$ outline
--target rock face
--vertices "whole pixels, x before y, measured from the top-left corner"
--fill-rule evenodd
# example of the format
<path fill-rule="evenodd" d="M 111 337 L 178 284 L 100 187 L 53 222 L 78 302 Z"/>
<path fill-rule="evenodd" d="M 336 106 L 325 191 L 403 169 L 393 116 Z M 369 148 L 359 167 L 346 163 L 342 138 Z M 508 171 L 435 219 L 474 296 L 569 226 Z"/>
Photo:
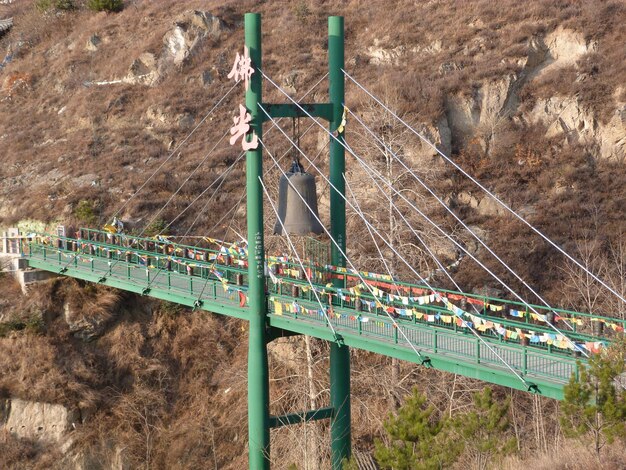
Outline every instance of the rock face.
<path fill-rule="evenodd" d="M 369 58 L 369 63 L 373 65 L 390 64 L 398 64 L 405 54 L 418 55 L 431 55 L 442 51 L 442 44 L 441 40 L 433 40 L 430 44 L 423 46 L 418 45 L 408 48 L 404 45 L 400 45 L 393 48 L 386 48 L 381 45 L 390 39 L 386 35 L 382 40 L 377 38 L 373 39 L 373 45 L 367 47 L 366 54 Z"/>
<path fill-rule="evenodd" d="M 64 303 L 64 318 L 74 336 L 86 342 L 91 341 L 102 335 L 112 319 L 112 315 L 104 311 L 91 312 L 89 316 L 85 315 L 81 312 L 77 313 L 72 310 L 69 303 Z"/>
<path fill-rule="evenodd" d="M 458 149 L 464 146 L 473 138 L 477 137 L 482 139 L 481 145 L 487 149 L 496 129 L 502 120 L 515 113 L 517 106 L 517 91 L 524 79 L 523 75 L 510 74 L 503 79 L 484 82 L 480 87 L 476 88 L 471 96 L 463 95 L 455 95 L 447 97 L 445 101 L 446 116 L 451 132 L 451 141 L 453 148 Z"/>
<path fill-rule="evenodd" d="M 626 104 L 622 104 L 615 112 L 611 120 L 606 124 L 600 123 L 588 109 L 583 108 L 575 97 L 562 97 L 556 96 L 551 98 L 538 100 L 530 115 L 530 121 L 543 123 L 547 127 L 546 136 L 551 137 L 562 136 L 566 144 L 573 144 L 577 143 L 596 146 L 598 156 L 605 159 L 614 159 L 622 162 L 626 157 Z"/>
<path fill-rule="evenodd" d="M 160 53 L 145 52 L 141 54 L 130 64 L 128 72 L 125 77 L 106 80 L 98 80 L 91 82 L 86 82 L 90 85 L 107 85 L 123 83 L 134 85 L 156 86 L 167 72 L 168 67 L 174 66 L 180 67 L 198 50 L 200 45 L 208 39 L 217 40 L 226 29 L 225 24 L 220 19 L 209 12 L 197 11 L 187 11 L 176 20 L 173 28 L 162 37 L 164 46 Z M 100 37 L 94 34 L 88 40 L 85 47 L 87 51 L 96 52 L 102 41 Z M 205 85 L 213 80 L 210 72 L 201 77 L 201 83 Z"/>
<path fill-rule="evenodd" d="M 175 65 L 180 66 L 194 53 L 201 42 L 207 37 L 217 39 L 224 30 L 225 26 L 221 20 L 208 12 L 194 11 L 190 11 L 185 13 L 175 21 L 175 27 L 164 36 L 163 41 L 165 46 L 162 58 L 165 61 L 171 61 Z"/>
<path fill-rule="evenodd" d="M 559 27 L 547 35 L 544 40 L 545 46 L 547 50 L 547 55 L 542 73 L 567 66 L 573 65 L 584 55 L 597 50 L 597 43 L 593 41 L 586 41 L 582 33 Z"/>
<path fill-rule="evenodd" d="M 0 407 L 0 427 L 20 438 L 26 438 L 41 441 L 47 443 L 60 443 L 71 428 L 73 422 L 77 421 L 77 416 L 62 405 L 27 401 L 19 399 L 4 400 L 4 405 Z"/>
<path fill-rule="evenodd" d="M 562 135 L 564 144 L 584 144 L 599 158 L 623 161 L 625 157 L 626 137 L 626 104 L 618 102 L 613 118 L 606 124 L 599 123 L 592 111 L 579 105 L 577 98 L 556 96 L 546 99 L 538 99 L 532 111 L 518 114 L 519 90 L 527 83 L 566 67 L 573 67 L 587 54 L 597 51 L 598 43 L 586 39 L 581 32 L 559 27 L 544 36 L 535 36 L 529 40 L 527 56 L 516 60 L 520 70 L 495 80 L 488 80 L 476 85 L 471 93 L 448 96 L 444 99 L 445 115 L 436 125 L 424 125 L 423 133 L 444 152 L 448 150 L 459 151 L 471 141 L 480 146 L 485 153 L 489 153 L 492 144 L 496 140 L 500 125 L 510 118 L 515 117 L 525 122 L 542 123 L 548 128 L 546 136 L 551 137 Z M 443 50 L 441 43 L 436 41 L 427 47 L 403 45 L 384 47 L 390 38 L 386 37 L 381 40 L 375 39 L 372 45 L 366 49 L 370 64 L 397 64 L 411 54 L 435 54 Z M 471 57 L 482 54 L 480 44 L 467 45 L 465 54 Z M 455 63 L 442 63 L 439 68 L 444 74 L 456 68 Z M 413 152 L 421 155 L 428 154 L 429 148 L 423 147 Z"/>
<path fill-rule="evenodd" d="M 431 145 L 424 140 L 419 139 L 419 146 L 412 147 L 405 149 L 406 157 L 413 165 L 426 164 L 430 164 L 433 157 L 437 157 L 440 151 L 446 155 L 450 155 L 451 149 L 451 132 L 446 117 L 440 119 L 434 124 L 421 123 L 415 126 L 416 129 Z"/>

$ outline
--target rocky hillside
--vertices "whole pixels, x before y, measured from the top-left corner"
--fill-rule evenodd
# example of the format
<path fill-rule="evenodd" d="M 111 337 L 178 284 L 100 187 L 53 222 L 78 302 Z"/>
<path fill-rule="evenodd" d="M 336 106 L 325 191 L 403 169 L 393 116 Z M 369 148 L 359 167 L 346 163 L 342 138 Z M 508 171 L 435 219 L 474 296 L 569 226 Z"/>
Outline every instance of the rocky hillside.
<path fill-rule="evenodd" d="M 208 112 L 233 86 L 227 78 L 235 55 L 243 46 L 243 13 L 254 10 L 263 14 L 264 71 L 295 97 L 311 91 L 308 101 L 326 100 L 327 83 L 316 84 L 326 71 L 326 17 L 344 14 L 346 23 L 346 70 L 435 144 L 555 240 L 624 290 L 626 184 L 626 3 L 622 1 L 453 1 L 203 1 L 127 0 L 121 13 L 94 12 L 75 0 L 75 10 L 34 8 L 46 2 L 0 2 L 0 20 L 13 17 L 13 26 L 0 37 L 0 145 L 4 154 L 0 168 L 0 229 L 16 224 L 39 229 L 56 225 L 102 225 L 117 211 L 130 228 L 163 227 L 176 218 L 169 232 L 219 235 L 229 226 L 245 234 L 244 209 L 238 205 L 244 181 L 244 165 L 238 164 L 226 179 L 220 175 L 238 158 L 238 150 L 220 142 L 242 97 L 240 88 L 230 93 L 219 108 L 206 119 Z M 0 468 L 126 469 L 131 468 L 242 468 L 246 465 L 245 326 L 236 321 L 192 312 L 68 280 L 54 280 L 23 295 L 8 277 L 2 277 L 0 303 Z M 434 186 L 445 201 L 553 304 L 625 315 L 623 308 L 604 296 L 581 294 L 582 282 L 555 253 L 443 162 L 434 149 L 407 132 L 348 81 L 345 104 L 388 140 L 398 153 Z M 394 368 L 382 358 L 354 351 L 354 448 L 368 456 L 387 416 L 418 383 L 443 414 L 467 408 L 470 393 L 483 385 L 404 364 Z M 327 345 L 298 338 L 271 343 L 272 395 L 276 411 L 302 409 L 327 402 Z M 565 452 L 554 403 L 501 389 L 498 397 L 511 396 L 520 449 L 508 467 L 572 468 L 584 461 L 584 446 Z M 327 431 L 322 424 L 274 432 L 272 446 L 277 468 L 327 468 Z M 355 120 L 348 120 L 347 139 L 354 148 L 425 201 L 427 213 L 455 232 L 458 228 L 397 169 L 384 161 Z M 357 163 L 348 161 L 348 175 L 366 211 L 398 238 L 412 243 L 412 234 L 392 224 Z M 349 250 L 362 267 L 383 269 L 361 224 L 350 220 Z M 468 262 L 461 262 L 455 277 L 467 290 L 498 287 Z M 324 151 L 328 136 L 314 127 L 300 141 L 312 155 Z M 415 219 L 440 255 L 451 262 L 458 257 L 452 245 L 434 235 Z M 266 138 L 277 156 L 289 148 L 275 131 Z M 327 222 L 328 192 L 318 178 L 321 218 Z M 420 270 L 432 268 L 418 250 L 406 255 Z M 286 100 L 268 84 L 264 100 L 277 102 Z M 477 254 L 484 254 L 461 233 L 458 238 Z M 606 463 L 619 462 L 619 451 L 610 450 Z M 280 238 L 268 236 L 269 247 L 282 247 Z M 212 183 L 213 187 L 194 206 L 189 204 Z M 143 183 L 159 166 L 163 166 L 144 188 Z M 277 181 L 278 173 L 272 169 L 266 181 Z"/>

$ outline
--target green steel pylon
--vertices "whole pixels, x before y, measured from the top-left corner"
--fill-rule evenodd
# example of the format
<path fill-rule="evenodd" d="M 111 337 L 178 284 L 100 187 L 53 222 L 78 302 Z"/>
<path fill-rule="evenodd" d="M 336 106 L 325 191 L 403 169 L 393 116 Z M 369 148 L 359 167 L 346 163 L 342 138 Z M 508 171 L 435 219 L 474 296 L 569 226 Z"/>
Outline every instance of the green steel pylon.
<path fill-rule="evenodd" d="M 247 213 L 249 300 L 248 394 L 249 469 L 257 470 L 270 469 L 269 455 L 270 435 L 269 412 L 269 379 L 266 330 L 267 310 L 265 291 L 263 213 L 263 192 L 259 178 L 262 174 L 262 149 L 260 145 L 255 149 L 247 151 L 246 160 Z M 263 121 L 258 105 L 262 100 L 262 78 L 259 70 L 255 70 L 250 79 L 250 85 L 246 93 L 246 106 L 252 118 L 250 125 L 252 131 L 261 139 Z M 250 57 L 255 68 L 261 68 L 262 61 L 261 40 L 261 19 L 259 14 L 247 13 L 244 20 L 245 26 L 245 44 L 249 51 Z"/>
<path fill-rule="evenodd" d="M 329 94 L 333 112 L 333 119 L 330 124 L 330 132 L 337 132 L 337 139 L 330 137 L 330 180 L 335 189 L 331 188 L 330 205 L 331 235 L 340 247 L 341 251 L 333 244 L 331 254 L 331 263 L 337 266 L 345 267 L 346 261 L 342 255 L 346 249 L 346 232 L 345 183 L 344 177 L 345 167 L 345 154 L 343 145 L 344 131 L 338 132 L 343 116 L 345 83 L 343 71 L 344 63 L 344 18 L 335 16 L 328 19 Z M 351 445 L 350 374 L 350 356 L 348 347 L 332 342 L 330 352 L 330 400 L 334 413 L 331 419 L 331 458 L 333 470 L 341 470 L 342 460 L 350 457 Z M 344 287 L 341 280 L 335 279 L 335 286 Z"/>
<path fill-rule="evenodd" d="M 281 416 L 269 416 L 269 377 L 267 355 L 268 332 L 267 319 L 267 302 L 265 292 L 263 227 L 263 189 L 259 179 L 262 175 L 262 149 L 259 147 L 246 153 L 247 215 L 248 233 L 249 317 L 248 395 L 249 469 L 270 469 L 270 428 L 318 419 L 331 418 L 331 457 L 333 470 L 341 470 L 342 460 L 350 457 L 350 364 L 349 347 L 331 342 L 330 364 L 331 406 L 326 408 Z M 245 42 L 254 69 L 246 95 L 246 106 L 252 118 L 250 126 L 258 138 L 262 139 L 262 124 L 265 119 L 258 107 L 261 103 L 272 117 L 298 117 L 307 115 L 295 104 L 262 104 L 262 87 L 261 20 L 259 14 L 247 13 L 245 17 Z M 343 140 L 343 132 L 337 132 L 343 117 L 344 85 L 344 26 L 343 17 L 329 17 L 329 61 L 330 103 L 307 105 L 311 115 L 327 119 L 330 123 L 330 130 Z M 331 234 L 345 253 L 345 219 L 344 180 L 345 162 L 344 147 L 331 137 L 330 150 L 330 179 L 338 190 L 332 190 L 330 201 Z M 345 267 L 345 260 L 334 244 L 331 257 L 333 263 Z"/>

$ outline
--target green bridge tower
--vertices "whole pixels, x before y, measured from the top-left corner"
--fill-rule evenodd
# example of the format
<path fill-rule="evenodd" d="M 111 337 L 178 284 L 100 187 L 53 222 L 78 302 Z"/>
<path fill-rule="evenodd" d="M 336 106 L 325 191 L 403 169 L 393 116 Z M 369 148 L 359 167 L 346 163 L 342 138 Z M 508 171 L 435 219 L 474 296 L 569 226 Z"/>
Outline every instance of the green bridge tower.
<path fill-rule="evenodd" d="M 351 448 L 350 405 L 350 361 L 349 348 L 339 340 L 331 343 L 330 358 L 330 407 L 280 416 L 269 416 L 269 374 L 266 344 L 281 333 L 270 329 L 267 320 L 267 302 L 265 292 L 263 218 L 263 190 L 259 179 L 262 175 L 262 148 L 260 146 L 246 153 L 247 215 L 249 298 L 248 410 L 249 456 L 249 469 L 254 470 L 270 469 L 270 429 L 299 422 L 331 418 L 331 457 L 333 470 L 341 470 L 342 459 L 350 457 Z M 262 50 L 261 19 L 259 14 L 247 13 L 245 17 L 245 41 L 254 69 L 246 95 L 246 106 L 252 118 L 250 125 L 255 134 L 262 140 L 262 125 L 267 118 L 258 107 L 261 103 L 272 118 L 307 116 L 301 109 L 293 103 L 279 104 L 267 104 L 262 102 Z M 310 115 L 326 119 L 338 139 L 343 139 L 343 130 L 337 132 L 342 120 L 344 101 L 344 17 L 329 17 L 328 29 L 329 79 L 329 103 L 301 104 Z M 331 235 L 341 248 L 332 247 L 332 264 L 345 267 L 345 260 L 346 228 L 345 202 L 343 198 L 345 162 L 344 147 L 331 137 L 330 148 L 330 179 L 337 190 L 331 188 L 330 205 Z"/>

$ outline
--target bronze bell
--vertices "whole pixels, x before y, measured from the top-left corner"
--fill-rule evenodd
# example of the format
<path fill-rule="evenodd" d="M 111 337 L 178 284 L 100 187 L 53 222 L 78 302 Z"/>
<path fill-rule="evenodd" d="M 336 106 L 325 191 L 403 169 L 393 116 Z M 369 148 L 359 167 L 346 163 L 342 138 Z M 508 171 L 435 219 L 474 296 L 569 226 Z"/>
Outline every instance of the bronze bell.
<path fill-rule="evenodd" d="M 314 176 L 305 172 L 300 163 L 296 160 L 287 174 L 281 176 L 279 184 L 279 193 L 278 216 L 280 221 L 275 222 L 274 234 L 285 235 L 280 222 L 282 221 L 286 232 L 290 234 L 305 235 L 310 233 L 321 234 L 324 230 L 318 219 L 316 185 Z"/>

